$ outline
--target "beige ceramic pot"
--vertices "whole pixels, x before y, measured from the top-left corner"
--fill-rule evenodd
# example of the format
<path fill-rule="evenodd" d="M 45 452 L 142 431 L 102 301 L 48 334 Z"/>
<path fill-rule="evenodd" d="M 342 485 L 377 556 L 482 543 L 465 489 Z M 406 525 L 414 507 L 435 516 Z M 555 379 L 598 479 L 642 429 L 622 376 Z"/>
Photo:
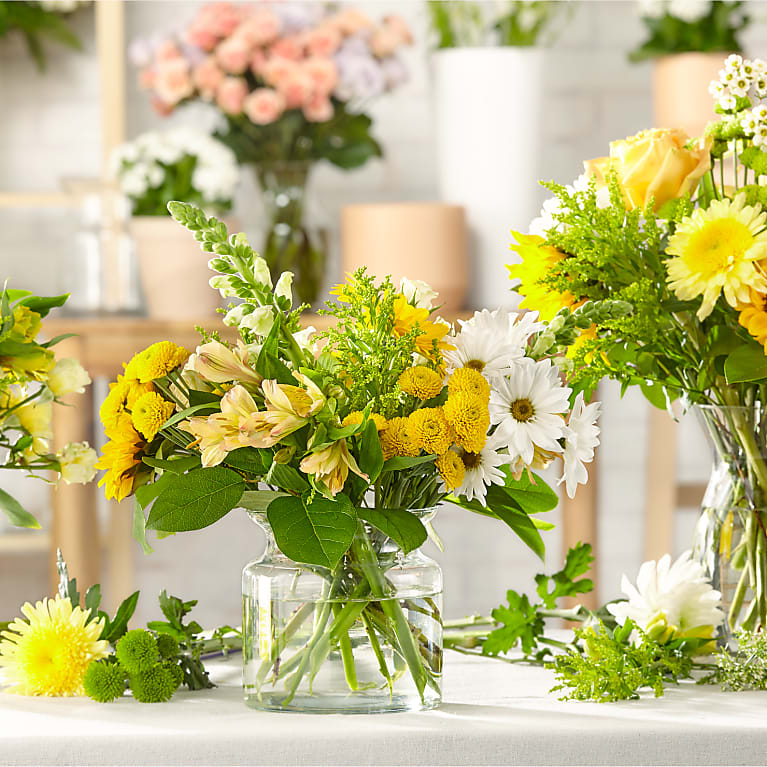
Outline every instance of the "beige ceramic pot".
<path fill-rule="evenodd" d="M 218 291 L 209 287 L 209 278 L 214 275 L 206 266 L 210 256 L 202 252 L 198 243 L 191 233 L 171 218 L 162 216 L 135 216 L 130 221 L 131 233 L 134 241 L 144 301 L 148 316 L 155 319 L 170 320 L 204 318 L 215 315 L 222 300 Z M 231 219 L 224 219 L 230 232 L 236 230 Z"/>
<path fill-rule="evenodd" d="M 370 273 L 380 278 L 390 275 L 396 285 L 402 277 L 428 282 L 438 293 L 443 312 L 454 312 L 463 308 L 467 293 L 469 274 L 465 217 L 463 206 L 442 203 L 420 202 L 346 205 L 342 210 L 341 227 L 342 265 L 345 274 L 365 265 Z"/>
<path fill-rule="evenodd" d="M 656 127 L 669 128 L 682 128 L 692 137 L 701 136 L 708 122 L 716 118 L 714 110 L 715 102 L 708 90 L 710 82 L 718 77 L 724 61 L 729 54 L 721 52 L 717 53 L 690 53 L 671 55 L 658 58 L 654 61 L 653 86 L 654 120 Z"/>

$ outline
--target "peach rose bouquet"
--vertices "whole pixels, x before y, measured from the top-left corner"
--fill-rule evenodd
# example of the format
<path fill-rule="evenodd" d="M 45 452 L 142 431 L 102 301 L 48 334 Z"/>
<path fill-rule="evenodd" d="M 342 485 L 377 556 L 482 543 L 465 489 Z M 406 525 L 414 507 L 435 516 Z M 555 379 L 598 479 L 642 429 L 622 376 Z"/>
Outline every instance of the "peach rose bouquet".
<path fill-rule="evenodd" d="M 398 52 L 412 40 L 410 30 L 401 17 L 388 16 L 378 23 L 362 11 L 347 6 L 338 11 L 319 3 L 261 2 L 247 5 L 221 2 L 203 6 L 189 24 L 172 37 L 152 43 L 137 41 L 132 47 L 132 57 L 140 69 L 140 82 L 151 94 L 153 105 L 162 114 L 169 114 L 185 103 L 201 100 L 217 109 L 224 121 L 218 137 L 233 150 L 239 163 L 253 165 L 264 194 L 267 222 L 261 252 L 275 276 L 288 269 L 296 273 L 295 290 L 300 300 L 310 302 L 317 297 L 324 269 L 324 245 L 304 222 L 303 192 L 313 165 L 323 159 L 343 169 L 357 168 L 382 151 L 371 133 L 371 119 L 364 109 L 371 100 L 399 86 L 408 76 Z"/>

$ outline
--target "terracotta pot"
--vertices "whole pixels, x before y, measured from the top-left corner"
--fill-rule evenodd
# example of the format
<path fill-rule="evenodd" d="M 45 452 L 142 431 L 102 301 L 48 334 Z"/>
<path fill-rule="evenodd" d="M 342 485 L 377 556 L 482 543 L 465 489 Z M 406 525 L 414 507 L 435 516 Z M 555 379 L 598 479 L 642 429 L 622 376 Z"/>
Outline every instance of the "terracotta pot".
<path fill-rule="evenodd" d="M 391 276 L 396 285 L 402 277 L 426 281 L 440 294 L 439 301 L 447 313 L 463 309 L 468 286 L 467 238 L 464 211 L 461 206 L 441 203 L 419 202 L 403 203 L 361 204 L 347 205 L 342 209 L 341 226 L 342 265 L 345 274 L 365 265 L 370 273 L 378 277 Z"/>
<path fill-rule="evenodd" d="M 205 318 L 215 314 L 222 301 L 219 292 L 209 287 L 209 278 L 214 275 L 206 266 L 210 256 L 202 252 L 198 243 L 191 233 L 172 219 L 160 216 L 136 216 L 131 219 L 130 227 L 135 246 L 141 284 L 147 315 L 152 318 L 166 320 Z M 237 230 L 232 219 L 224 219 L 230 232 Z"/>
<path fill-rule="evenodd" d="M 664 56 L 655 60 L 653 75 L 653 96 L 654 120 L 656 127 L 673 129 L 682 127 L 691 137 L 701 136 L 707 124 L 716 118 L 714 98 L 708 92 L 709 83 L 718 77 L 724 61 L 729 54 L 721 52 L 717 53 L 689 53 Z"/>

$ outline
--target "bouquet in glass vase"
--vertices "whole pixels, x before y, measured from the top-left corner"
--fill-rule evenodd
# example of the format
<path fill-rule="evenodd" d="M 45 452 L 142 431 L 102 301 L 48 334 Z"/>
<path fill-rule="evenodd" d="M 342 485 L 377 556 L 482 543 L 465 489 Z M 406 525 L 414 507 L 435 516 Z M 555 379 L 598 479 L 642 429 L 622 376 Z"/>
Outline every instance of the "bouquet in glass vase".
<path fill-rule="evenodd" d="M 561 459 L 568 494 L 587 479 L 585 468 L 598 441 L 597 404 L 587 405 L 561 372 L 567 360 L 554 352 L 592 320 L 589 308 L 551 328 L 533 315 L 483 310 L 456 329 L 435 315 L 435 294 L 425 283 L 377 281 L 362 270 L 336 289 L 326 311 L 331 326 L 323 334 L 302 326 L 292 303 L 292 275 L 286 271 L 273 286 L 267 263 L 253 252 L 242 233 L 228 238 L 225 226 L 192 206 L 171 202 L 170 210 L 211 255 L 212 285 L 234 300 L 223 322 L 238 332 L 235 344 L 208 333 L 193 354 L 163 340 L 130 359 L 100 410 L 109 439 L 101 460 L 108 497 L 135 496 L 135 531 L 146 547 L 146 527 L 164 534 L 204 528 L 236 508 L 245 509 L 267 534 L 267 551 L 243 572 L 244 688 L 248 705 L 272 710 L 381 711 L 432 707 L 440 703 L 442 654 L 441 571 L 422 551 L 437 507 L 444 499 L 505 524 L 540 556 L 545 552 L 540 530 L 552 527 L 537 515 L 555 507 L 558 497 L 534 471 Z"/>
<path fill-rule="evenodd" d="M 293 270 L 298 300 L 310 303 L 317 299 L 322 284 L 327 247 L 325 233 L 314 230 L 306 221 L 305 191 L 311 170 L 322 159 L 344 169 L 357 168 L 382 151 L 370 132 L 372 120 L 365 112 L 370 101 L 405 82 L 408 74 L 397 52 L 412 39 L 406 23 L 396 16 L 388 16 L 378 23 L 359 10 L 347 7 L 337 11 L 320 3 L 258 3 L 241 5 L 223 2 L 205 5 L 181 33 L 152 46 L 140 42 L 133 47 L 134 59 L 141 67 L 141 81 L 151 92 L 156 109 L 168 114 L 184 103 L 198 100 L 215 106 L 226 121 L 217 136 L 233 150 L 239 162 L 254 167 L 263 195 L 265 219 L 261 253 L 275 277 L 285 270 Z"/>
<path fill-rule="evenodd" d="M 623 389 L 636 384 L 653 404 L 664 409 L 676 400 L 696 409 L 715 448 L 716 459 L 694 545 L 727 609 L 729 632 L 740 626 L 752 631 L 767 627 L 767 441 L 765 399 L 767 376 L 767 185 L 767 107 L 760 102 L 767 96 L 767 64 L 730 55 L 711 89 L 720 118 L 708 126 L 704 136 L 695 140 L 676 130 L 650 130 L 611 144 L 610 156 L 586 162 L 586 173 L 571 186 L 547 185 L 555 195 L 532 225 L 530 235 L 517 234 L 514 248 L 522 261 L 509 267 L 527 306 L 556 322 L 581 307 L 619 300 L 630 309 L 624 317 L 603 316 L 583 331 L 570 348 L 574 379 L 588 391 L 604 376 L 621 382 Z"/>

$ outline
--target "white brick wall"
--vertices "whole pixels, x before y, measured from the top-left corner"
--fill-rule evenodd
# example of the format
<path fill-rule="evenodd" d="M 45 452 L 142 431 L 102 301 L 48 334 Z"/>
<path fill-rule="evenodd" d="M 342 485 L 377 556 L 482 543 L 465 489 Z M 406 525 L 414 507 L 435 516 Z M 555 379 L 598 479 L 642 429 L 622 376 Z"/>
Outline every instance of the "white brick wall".
<path fill-rule="evenodd" d="M 630 65 L 625 52 L 643 37 L 631 2 L 582 2 L 557 43 L 547 51 L 543 126 L 547 150 L 541 158 L 541 177 L 568 181 L 580 172 L 581 159 L 606 153 L 608 141 L 634 132 L 651 124 L 650 64 Z M 98 76 L 94 55 L 92 10 L 85 8 L 74 17 L 87 51 L 80 55 L 50 47 L 49 72 L 38 75 L 18 40 L 0 41 L 0 189 L 50 189 L 65 175 L 96 175 L 100 158 Z M 337 222 L 341 205 L 348 200 L 429 199 L 436 194 L 425 9 L 421 1 L 366 3 L 372 15 L 395 11 L 409 18 L 419 42 L 406 54 L 412 75 L 409 85 L 373 106 L 377 134 L 386 149 L 386 157 L 350 174 L 322 166 L 314 176 L 314 188 L 328 221 Z M 635 572 L 641 558 L 646 406 L 634 391 L 619 402 L 615 386 L 607 385 L 603 393 L 604 409 L 600 475 L 600 517 L 601 583 L 603 598 L 616 596 L 621 571 Z M 239 566 L 259 552 L 258 532 L 246 533 L 248 521 L 232 517 L 212 530 L 159 542 L 156 554 L 146 559 L 138 554 L 140 586 L 146 590 L 147 602 L 165 585 L 184 594 L 200 597 L 205 621 L 236 620 Z M 511 536 L 496 535 L 492 524 L 449 509 L 436 520 L 448 548 L 441 559 L 445 563 L 449 614 L 489 608 L 510 587 L 530 586 L 536 562 Z M 59 211 L 0 211 L 0 273 L 17 285 L 27 285 L 41 292 L 64 290 L 71 286 L 73 257 L 72 226 Z M 0 616 L 20 600 L 44 591 L 46 584 L 40 559 L 5 558 L 0 564 L 4 589 L 0 595 Z M 129 37 L 164 29 L 192 15 L 196 2 L 129 2 L 126 19 Z M 694 423 L 684 424 L 679 469 L 685 481 L 706 476 L 708 456 Z M 128 135 L 168 123 L 156 116 L 131 76 L 128 98 Z M 765 53 L 767 7 L 752 3 L 757 22 L 749 31 L 746 44 L 753 54 Z M 252 225 L 258 200 L 251 179 L 245 180 L 237 199 L 237 215 L 247 228 Z M 685 548 L 694 513 L 678 514 L 676 549 Z M 34 508 L 44 509 L 46 493 L 23 482 L 20 491 Z M 558 534 L 548 533 L 551 566 L 561 557 Z M 198 121 L 201 112 L 192 110 L 173 116 L 174 122 Z M 338 274 L 337 253 L 331 268 Z"/>

